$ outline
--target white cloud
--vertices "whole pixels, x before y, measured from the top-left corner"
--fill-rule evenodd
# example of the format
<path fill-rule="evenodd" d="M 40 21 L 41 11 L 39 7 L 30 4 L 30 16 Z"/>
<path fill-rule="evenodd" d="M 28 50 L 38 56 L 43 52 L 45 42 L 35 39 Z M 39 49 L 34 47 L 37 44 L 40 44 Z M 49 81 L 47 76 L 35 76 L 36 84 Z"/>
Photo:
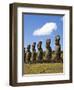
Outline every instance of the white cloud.
<path fill-rule="evenodd" d="M 57 29 L 57 24 L 53 22 L 49 22 L 47 23 L 46 23 L 40 28 L 34 31 L 33 34 L 35 36 L 41 36 L 50 35 L 51 33 L 52 32 Z"/>

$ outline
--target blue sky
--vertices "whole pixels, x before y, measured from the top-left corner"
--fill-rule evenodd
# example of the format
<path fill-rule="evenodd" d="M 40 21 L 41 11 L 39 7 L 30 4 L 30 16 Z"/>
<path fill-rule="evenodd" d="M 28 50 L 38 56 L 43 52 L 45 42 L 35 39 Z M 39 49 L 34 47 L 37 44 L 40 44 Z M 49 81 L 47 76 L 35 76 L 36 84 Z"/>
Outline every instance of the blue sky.
<path fill-rule="evenodd" d="M 31 43 L 36 42 L 36 48 L 37 50 L 37 45 L 38 41 L 40 41 L 41 39 L 42 43 L 42 47 L 44 51 L 46 48 L 45 49 L 46 39 L 50 38 L 51 40 L 51 46 L 53 51 L 55 48 L 55 37 L 56 35 L 60 35 L 61 40 L 60 41 L 61 47 L 63 50 L 63 16 L 57 15 L 47 15 L 33 14 L 24 14 L 23 18 L 24 16 L 24 47 L 27 47 L 28 44 L 33 44 Z"/>

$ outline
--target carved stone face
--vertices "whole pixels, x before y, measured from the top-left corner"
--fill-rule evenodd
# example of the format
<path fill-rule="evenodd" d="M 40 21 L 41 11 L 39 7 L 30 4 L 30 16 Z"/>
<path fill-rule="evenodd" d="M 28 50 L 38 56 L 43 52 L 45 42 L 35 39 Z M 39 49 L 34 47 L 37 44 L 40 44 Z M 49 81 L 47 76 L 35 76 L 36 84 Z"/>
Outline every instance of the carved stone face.
<path fill-rule="evenodd" d="M 50 46 L 51 41 L 52 40 L 48 39 L 46 41 L 46 48 L 49 48 Z"/>
<path fill-rule="evenodd" d="M 25 53 L 25 49 L 24 47 L 24 51 Z"/>
<path fill-rule="evenodd" d="M 39 50 L 42 48 L 42 41 L 38 41 L 40 42 L 37 44 L 38 51 Z"/>
<path fill-rule="evenodd" d="M 35 49 L 36 44 L 37 43 L 33 42 L 32 47 L 32 51 L 36 50 Z"/>
<path fill-rule="evenodd" d="M 55 45 L 59 45 L 60 43 L 60 36 L 58 34 L 55 38 Z"/>
<path fill-rule="evenodd" d="M 55 45 L 59 45 L 59 40 L 55 40 Z"/>
<path fill-rule="evenodd" d="M 27 46 L 27 51 L 30 51 L 30 45 Z"/>

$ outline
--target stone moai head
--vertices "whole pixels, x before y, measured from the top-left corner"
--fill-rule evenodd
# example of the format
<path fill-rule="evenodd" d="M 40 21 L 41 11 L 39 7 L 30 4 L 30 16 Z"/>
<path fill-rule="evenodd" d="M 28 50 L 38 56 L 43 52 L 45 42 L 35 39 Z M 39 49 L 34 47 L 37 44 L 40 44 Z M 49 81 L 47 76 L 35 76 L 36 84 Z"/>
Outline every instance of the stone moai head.
<path fill-rule="evenodd" d="M 38 51 L 37 55 L 37 59 L 40 63 L 43 59 L 43 52 L 42 45 L 42 41 L 39 41 L 37 45 Z"/>
<path fill-rule="evenodd" d="M 60 36 L 58 34 L 55 38 L 55 45 L 59 45 L 60 43 Z"/>
<path fill-rule="evenodd" d="M 51 40 L 52 39 L 47 39 L 46 42 L 46 49 L 45 56 L 45 60 L 50 62 L 52 57 L 52 53 L 51 55 L 52 50 L 50 46 Z"/>
<path fill-rule="evenodd" d="M 51 39 L 47 39 L 46 42 L 46 48 L 49 48 L 50 47 Z"/>
<path fill-rule="evenodd" d="M 26 57 L 26 63 L 30 62 L 31 55 L 30 48 L 32 46 L 28 45 L 27 46 Z"/>
<path fill-rule="evenodd" d="M 33 42 L 32 45 L 32 51 L 31 58 L 31 62 L 35 62 L 36 60 L 36 52 L 35 45 L 36 47 L 36 42 Z"/>
<path fill-rule="evenodd" d="M 38 50 L 42 49 L 42 41 L 39 41 L 37 45 Z"/>
<path fill-rule="evenodd" d="M 55 38 L 55 56 L 54 61 L 57 62 L 63 62 L 62 58 L 61 57 L 61 49 L 60 40 L 60 36 L 58 34 Z"/>
<path fill-rule="evenodd" d="M 32 51 L 34 51 L 35 50 L 36 42 L 33 42 L 32 47 Z"/>
<path fill-rule="evenodd" d="M 30 51 L 30 47 L 32 46 L 28 45 L 27 46 L 27 51 L 29 52 Z"/>
<path fill-rule="evenodd" d="M 24 54 L 25 52 L 25 47 L 24 49 Z"/>

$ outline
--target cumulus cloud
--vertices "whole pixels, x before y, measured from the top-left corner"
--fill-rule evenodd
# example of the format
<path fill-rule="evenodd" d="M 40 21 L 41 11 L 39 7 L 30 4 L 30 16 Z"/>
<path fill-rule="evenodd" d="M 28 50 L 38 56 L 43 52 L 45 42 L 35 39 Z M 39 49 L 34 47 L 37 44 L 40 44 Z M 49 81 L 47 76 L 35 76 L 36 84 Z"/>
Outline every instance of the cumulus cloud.
<path fill-rule="evenodd" d="M 35 36 L 41 36 L 50 35 L 51 33 L 52 32 L 57 29 L 57 24 L 54 22 L 49 22 L 47 23 L 46 23 L 40 28 L 34 31 L 33 34 Z"/>

